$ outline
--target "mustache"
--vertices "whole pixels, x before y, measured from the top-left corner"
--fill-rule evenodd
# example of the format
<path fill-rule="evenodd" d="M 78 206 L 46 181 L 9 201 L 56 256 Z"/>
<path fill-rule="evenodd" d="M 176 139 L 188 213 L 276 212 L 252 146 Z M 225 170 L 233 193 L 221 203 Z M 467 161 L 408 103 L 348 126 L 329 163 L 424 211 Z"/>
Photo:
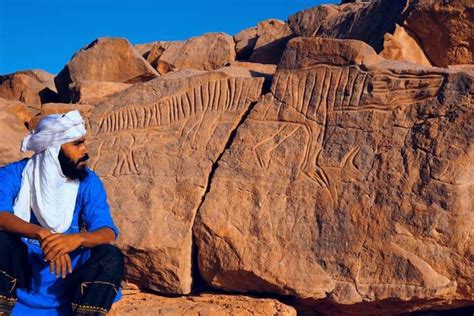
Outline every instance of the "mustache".
<path fill-rule="evenodd" d="M 88 158 L 90 158 L 88 154 L 86 154 L 78 160 L 76 164 L 76 165 L 80 163 L 80 162 L 84 162 L 88 160 L 90 159 Z"/>

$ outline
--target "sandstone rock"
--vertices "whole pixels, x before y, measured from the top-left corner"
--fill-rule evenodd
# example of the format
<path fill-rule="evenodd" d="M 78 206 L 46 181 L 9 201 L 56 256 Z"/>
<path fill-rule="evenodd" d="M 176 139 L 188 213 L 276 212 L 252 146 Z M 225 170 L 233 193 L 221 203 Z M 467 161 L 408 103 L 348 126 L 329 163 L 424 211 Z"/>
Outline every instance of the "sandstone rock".
<path fill-rule="evenodd" d="M 68 103 L 70 102 L 68 90 L 70 83 L 81 81 L 103 81 L 129 83 L 147 81 L 159 75 L 153 68 L 133 47 L 126 39 L 116 38 L 99 38 L 84 48 L 77 52 L 59 74 L 54 79 L 61 101 Z"/>
<path fill-rule="evenodd" d="M 21 102 L 8 100 L 0 98 L 0 129 L 2 133 L 2 141 L 0 141 L 0 167 L 8 163 L 22 159 L 24 157 L 20 149 L 22 140 L 28 133 L 28 125 L 32 115 L 27 106 L 27 105 Z"/>
<path fill-rule="evenodd" d="M 257 27 L 257 40 L 252 53 L 249 59 L 252 62 L 266 64 L 278 64 L 279 61 L 288 41 L 293 37 L 293 33 L 287 23 L 276 19 L 269 19 L 259 23 Z"/>
<path fill-rule="evenodd" d="M 54 85 L 54 75 L 38 69 L 39 70 L 33 70 L 21 71 L 11 74 L 0 76 L 0 97 L 6 99 L 20 101 L 39 109 L 42 103 L 57 101 L 57 94 Z"/>
<path fill-rule="evenodd" d="M 244 296 L 219 295 L 215 294 L 204 294 L 197 296 L 179 297 L 173 298 L 169 297 L 165 297 L 149 294 L 142 293 L 138 294 L 124 296 L 123 299 L 114 305 L 110 313 L 111 316 L 119 316 L 123 315 L 132 316 L 178 315 L 225 316 L 247 316 L 258 315 L 265 316 L 269 315 L 280 316 L 287 316 L 296 315 L 295 309 L 276 300 L 272 299 L 261 299 Z"/>
<path fill-rule="evenodd" d="M 407 18 L 405 22 L 405 27 L 416 35 L 427 57 L 434 65 L 442 67 L 454 64 L 474 64 L 474 38 L 473 34 L 474 24 L 474 2 L 470 0 L 438 1 L 419 0 L 414 2 L 414 6 Z"/>
<path fill-rule="evenodd" d="M 299 12 L 289 17 L 289 25 L 295 34 L 299 36 L 317 36 L 331 38 L 361 40 L 370 45 L 378 52 L 382 51 L 383 47 L 385 33 L 389 33 L 394 34 L 395 26 L 406 6 L 407 0 L 394 1 L 392 0 L 382 0 L 362 3 L 351 3 L 340 5 L 323 5 Z"/>
<path fill-rule="evenodd" d="M 219 72 L 206 72 L 193 70 L 171 73 L 143 84 L 136 84 L 128 89 L 110 96 L 95 106 L 91 118 L 92 130 L 89 142 L 91 153 L 91 167 L 101 176 L 106 187 L 114 218 L 121 231 L 119 245 L 126 254 L 127 280 L 149 289 L 172 294 L 190 293 L 192 279 L 191 274 L 192 228 L 196 211 L 205 192 L 211 168 L 223 150 L 231 134 L 251 105 L 260 95 L 263 78 L 238 77 Z"/>
<path fill-rule="evenodd" d="M 380 55 L 386 59 L 390 59 L 404 61 L 421 64 L 427 66 L 431 66 L 431 64 L 420 47 L 416 41 L 402 26 L 396 25 L 395 31 L 393 35 L 388 33 L 385 34 L 384 48 Z"/>
<path fill-rule="evenodd" d="M 34 130 L 41 120 L 46 116 L 52 114 L 59 114 L 66 113 L 73 110 L 78 110 L 81 114 L 84 119 L 87 130 L 90 130 L 90 124 L 88 118 L 93 110 L 93 106 L 89 105 L 80 104 L 60 103 L 47 103 L 42 105 L 41 111 L 32 116 L 29 121 L 28 126 L 30 130 Z"/>
<path fill-rule="evenodd" d="M 72 103 L 90 104 L 94 104 L 99 102 L 103 98 L 107 96 L 123 90 L 131 86 L 131 84 L 116 82 L 94 81 L 78 81 L 70 84 L 69 89 L 69 97 Z"/>
<path fill-rule="evenodd" d="M 257 41 L 257 27 L 252 27 L 241 31 L 234 36 L 236 55 L 238 60 L 248 60 L 253 51 L 254 48 Z"/>
<path fill-rule="evenodd" d="M 391 61 L 369 64 L 332 57 L 324 64 L 323 58 L 335 52 L 323 50 L 340 44 L 336 41 L 329 45 L 321 45 L 320 39 L 294 39 L 289 43 L 273 81 L 271 93 L 258 103 L 237 131 L 232 143 L 220 160 L 194 226 L 200 274 L 211 287 L 229 291 L 274 293 L 293 296 L 317 310 L 320 303 L 333 304 L 332 315 L 344 312 L 363 314 L 394 314 L 409 310 L 425 309 L 444 304 L 444 308 L 473 304 L 473 244 L 474 142 L 474 106 L 471 95 L 473 78 L 466 73 Z M 359 50 L 350 40 L 345 51 Z"/>
<path fill-rule="evenodd" d="M 249 75 L 253 77 L 261 77 L 265 78 L 262 91 L 265 93 L 269 91 L 272 79 L 276 71 L 276 65 L 270 64 L 261 64 L 257 63 L 247 62 L 236 61 L 221 69 L 220 70 L 224 71 L 228 71 L 225 69 L 232 69 L 236 68 L 241 69 L 246 69 Z"/>
<path fill-rule="evenodd" d="M 159 59 L 157 68 L 161 63 L 171 70 L 175 69 L 180 70 L 186 69 L 209 70 L 214 70 L 219 68 L 230 62 L 234 61 L 236 56 L 233 38 L 227 34 L 221 33 L 208 33 L 201 36 L 194 37 L 187 40 L 184 44 L 179 42 L 171 46 L 162 53 Z"/>
<path fill-rule="evenodd" d="M 59 114 L 66 113 L 70 111 L 77 110 L 80 112 L 84 119 L 88 119 L 91 114 L 94 108 L 93 106 L 84 104 L 75 104 L 53 103 L 49 103 L 47 104 L 43 104 L 42 108 L 41 115 L 44 116 L 51 114 Z"/>

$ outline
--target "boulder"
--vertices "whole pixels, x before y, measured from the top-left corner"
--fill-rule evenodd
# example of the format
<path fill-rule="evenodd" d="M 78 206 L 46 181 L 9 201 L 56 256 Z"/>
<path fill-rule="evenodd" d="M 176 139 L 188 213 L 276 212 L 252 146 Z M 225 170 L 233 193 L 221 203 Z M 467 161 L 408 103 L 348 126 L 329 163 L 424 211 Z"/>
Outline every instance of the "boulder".
<path fill-rule="evenodd" d="M 407 4 L 407 0 L 381 0 L 377 1 L 349 3 L 340 5 L 322 5 L 299 12 L 289 17 L 289 26 L 297 36 L 316 36 L 329 38 L 348 39 L 353 39 L 360 40 L 370 45 L 378 52 L 383 51 L 384 36 L 387 32 L 393 34 L 396 25 L 405 9 Z"/>
<path fill-rule="evenodd" d="M 156 71 L 133 47 L 126 39 L 116 38 L 99 38 L 84 48 L 77 52 L 59 74 L 54 79 L 61 101 L 67 103 L 71 101 L 68 91 L 70 84 L 80 81 L 102 81 L 126 83 L 133 83 L 147 81 L 160 75 Z"/>
<path fill-rule="evenodd" d="M 473 77 L 465 72 L 420 66 L 396 61 L 359 62 L 378 58 L 370 47 L 359 49 L 365 44 L 327 39 L 328 45 L 321 45 L 321 38 L 290 40 L 273 80 L 271 92 L 259 101 L 243 124 L 239 126 L 232 142 L 220 159 L 194 226 L 200 276 L 213 288 L 228 291 L 271 293 L 293 297 L 314 313 L 325 305 L 331 307 L 330 316 L 345 313 L 370 314 L 392 314 L 441 306 L 445 309 L 474 303 L 472 275 L 474 271 L 472 259 L 474 219 L 472 196 L 474 192 L 474 134 Z M 323 59 L 337 52 L 324 50 L 339 45 L 342 57 Z M 366 55 L 349 60 L 357 51 Z"/>
<path fill-rule="evenodd" d="M 234 61 L 236 56 L 233 37 L 224 33 L 208 33 L 203 35 L 191 38 L 184 43 L 176 42 L 167 49 L 161 54 L 157 64 L 157 68 L 161 67 L 166 72 L 176 69 L 177 70 L 191 69 L 202 70 L 214 70 L 219 68 L 230 62 Z"/>
<path fill-rule="evenodd" d="M 258 35 L 257 27 L 250 27 L 252 28 L 245 29 L 234 35 L 235 47 L 236 52 L 236 56 L 238 60 L 248 60 L 253 51 L 257 41 L 257 33 Z"/>
<path fill-rule="evenodd" d="M 234 76 L 221 72 L 208 72 L 188 70 L 168 74 L 145 83 L 136 84 L 130 88 L 107 97 L 96 105 L 90 117 L 92 131 L 89 138 L 91 161 L 90 165 L 101 177 L 106 187 L 115 222 L 122 231 L 118 244 L 126 255 L 126 279 L 144 288 L 169 294 L 186 294 L 190 292 L 192 280 L 192 227 L 195 215 L 205 193 L 213 165 L 224 149 L 233 131 L 259 96 L 262 88 L 263 78 L 254 78 L 250 76 Z"/>
<path fill-rule="evenodd" d="M 28 105 L 39 109 L 42 103 L 51 102 L 56 102 L 58 98 L 54 84 L 54 75 L 48 73 L 42 70 L 38 69 L 34 70 L 21 71 L 14 73 L 0 76 L 0 97 L 6 99 L 19 101 L 28 104 Z"/>
<path fill-rule="evenodd" d="M 290 306 L 284 304 L 274 299 L 254 298 L 246 296 L 211 294 L 202 294 L 198 296 L 176 297 L 166 297 L 142 293 L 131 295 L 126 295 L 117 303 L 113 307 L 110 313 L 111 316 L 153 316 L 158 315 L 162 316 L 193 315 L 205 315 L 252 316 L 256 315 L 265 316 L 269 315 L 280 316 L 296 316 L 296 310 Z"/>
<path fill-rule="evenodd" d="M 93 81 L 78 81 L 70 84 L 69 89 L 69 98 L 72 103 L 91 104 L 95 104 L 101 101 L 105 97 L 130 87 L 133 84 L 129 84 L 117 82 Z"/>
<path fill-rule="evenodd" d="M 28 130 L 29 122 L 32 117 L 32 114 L 27 105 L 18 101 L 7 100 L 0 97 L 0 129 L 2 132 L 2 140 L 0 143 L 0 166 L 19 160 L 25 157 L 20 150 L 23 138 L 28 134 Z"/>
<path fill-rule="evenodd" d="M 249 59 L 252 62 L 266 64 L 278 64 L 284 50 L 288 41 L 293 37 L 293 33 L 287 23 L 276 19 L 269 19 L 259 23 L 257 26 L 257 40 L 252 53 Z"/>
<path fill-rule="evenodd" d="M 380 54 L 383 58 L 415 63 L 427 66 L 431 66 L 431 64 L 427 58 L 414 37 L 402 27 L 397 24 L 395 30 L 393 34 L 386 33 L 384 37 L 384 48 Z"/>
<path fill-rule="evenodd" d="M 474 24 L 474 2 L 470 0 L 436 1 L 424 0 L 416 0 L 404 23 L 405 28 L 415 34 L 429 60 L 435 65 L 440 67 L 444 67 L 455 64 L 474 64 L 474 38 L 473 34 Z"/>

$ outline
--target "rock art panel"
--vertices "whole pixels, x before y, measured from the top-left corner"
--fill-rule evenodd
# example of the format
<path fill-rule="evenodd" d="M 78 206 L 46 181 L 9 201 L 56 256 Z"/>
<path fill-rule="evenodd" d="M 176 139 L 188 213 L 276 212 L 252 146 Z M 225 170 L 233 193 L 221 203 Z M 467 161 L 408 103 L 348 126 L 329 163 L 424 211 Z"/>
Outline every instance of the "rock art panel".
<path fill-rule="evenodd" d="M 96 106 L 90 118 L 93 132 L 90 138 L 91 154 L 91 167 L 101 176 L 107 189 L 114 217 L 122 232 L 119 245 L 125 252 L 127 259 L 127 280 L 146 288 L 169 294 L 186 294 L 190 292 L 192 280 L 191 273 L 192 227 L 196 211 L 205 192 L 212 165 L 224 149 L 229 137 L 251 105 L 261 94 L 263 78 L 239 77 L 220 72 L 185 71 L 169 74 L 145 84 L 137 84 L 130 88 L 107 98 Z"/>
<path fill-rule="evenodd" d="M 144 316 L 148 315 L 152 316 L 159 315 L 201 315 L 252 316 L 256 315 L 265 316 L 269 315 L 280 316 L 296 316 L 296 310 L 290 306 L 284 304 L 274 299 L 261 299 L 244 296 L 209 294 L 204 294 L 197 296 L 179 297 L 175 298 L 169 297 L 164 297 L 150 294 L 140 293 L 132 295 L 126 295 L 121 301 L 114 305 L 110 313 L 111 316 L 118 316 L 123 315 L 132 316 L 137 315 Z"/>
<path fill-rule="evenodd" d="M 320 61 L 326 54 L 319 39 L 294 39 L 289 43 L 273 81 L 270 93 L 260 100 L 244 123 L 239 128 L 232 144 L 220 160 L 204 202 L 197 215 L 194 232 L 198 248 L 199 269 L 204 279 L 213 287 L 229 291 L 254 291 L 295 296 L 304 304 L 315 305 L 325 302 L 333 307 L 333 312 L 379 312 L 389 308 L 391 301 L 401 302 L 391 312 L 429 308 L 438 304 L 460 306 L 474 302 L 471 278 L 474 266 L 470 258 L 472 251 L 474 172 L 472 82 L 473 78 L 465 73 L 426 67 L 413 68 L 412 64 L 386 61 L 365 65 L 333 58 L 329 64 Z M 348 40 L 346 51 L 356 50 Z"/>
<path fill-rule="evenodd" d="M 125 83 L 134 83 L 147 81 L 159 76 L 155 69 L 142 57 L 126 39 L 118 38 L 99 38 L 77 52 L 54 79 L 61 102 L 70 103 L 69 88 L 69 84 L 80 81 L 103 81 Z"/>

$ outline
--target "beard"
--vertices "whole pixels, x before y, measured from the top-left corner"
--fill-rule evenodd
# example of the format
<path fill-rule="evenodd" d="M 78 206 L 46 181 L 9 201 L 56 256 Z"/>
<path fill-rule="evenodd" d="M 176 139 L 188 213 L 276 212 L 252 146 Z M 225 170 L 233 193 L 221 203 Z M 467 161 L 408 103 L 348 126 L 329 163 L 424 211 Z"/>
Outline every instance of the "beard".
<path fill-rule="evenodd" d="M 87 171 L 84 166 L 77 166 L 81 162 L 86 161 L 90 158 L 87 154 L 79 159 L 77 162 L 74 161 L 64 154 L 62 148 L 59 153 L 58 158 L 63 174 L 67 177 L 73 180 L 77 179 L 81 181 L 85 179 L 88 175 Z"/>

